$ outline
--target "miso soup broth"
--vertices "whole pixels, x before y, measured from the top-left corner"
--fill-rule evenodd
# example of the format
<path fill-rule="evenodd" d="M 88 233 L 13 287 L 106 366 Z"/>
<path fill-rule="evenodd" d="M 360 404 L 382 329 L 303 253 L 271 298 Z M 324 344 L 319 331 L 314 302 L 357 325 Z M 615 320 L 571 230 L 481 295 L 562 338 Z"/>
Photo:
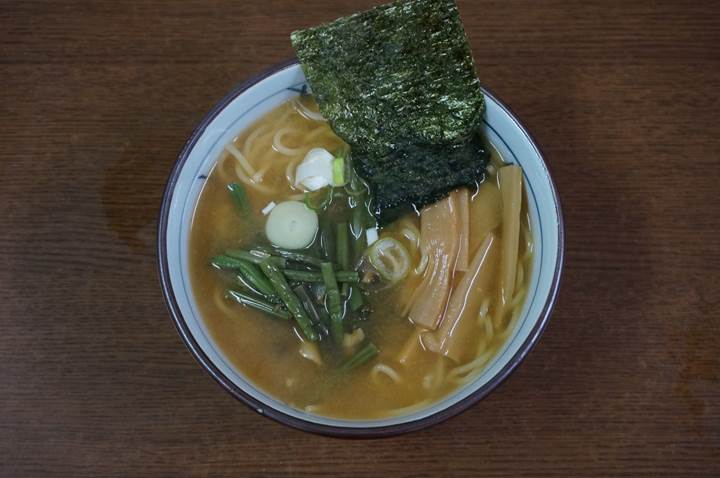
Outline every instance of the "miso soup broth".
<path fill-rule="evenodd" d="M 533 245 L 521 175 L 516 165 L 508 167 L 493 149 L 484 181 L 475 189 L 458 191 L 417 213 L 408 214 L 383 227 L 370 227 L 371 213 L 357 221 L 358 215 L 368 213 L 365 204 L 349 181 L 352 153 L 322 118 L 311 96 L 301 96 L 285 102 L 249 127 L 228 145 L 205 182 L 193 217 L 190 242 L 190 271 L 194 297 L 207 328 L 226 358 L 257 388 L 294 408 L 323 416 L 351 419 L 381 418 L 406 413 L 434 403 L 478 376 L 503 346 L 514 328 L 527 291 Z M 269 239 L 271 231 L 267 223 L 274 209 L 287 202 L 309 206 L 318 226 L 296 234 L 311 234 L 311 243 L 288 252 Z M 338 161 L 333 159 L 333 183 L 311 193 L 298 180 L 298 168 L 317 147 L 345 160 L 338 182 Z M 277 278 L 255 258 L 269 261 L 304 307 L 303 294 L 319 309 L 303 327 L 295 315 L 294 302 L 288 303 L 285 291 L 274 290 Z M 319 262 L 333 262 L 343 321 L 335 323 L 338 301 Z M 238 269 L 213 259 L 219 257 L 244 258 L 238 252 L 256 250 L 263 252 L 245 261 L 253 267 Z M 446 210 L 453 214 L 452 231 L 445 227 Z M 309 221 L 287 227 L 312 228 Z M 324 243 L 326 230 L 335 238 Z M 363 192 L 363 196 L 371 204 L 371 192 Z"/>

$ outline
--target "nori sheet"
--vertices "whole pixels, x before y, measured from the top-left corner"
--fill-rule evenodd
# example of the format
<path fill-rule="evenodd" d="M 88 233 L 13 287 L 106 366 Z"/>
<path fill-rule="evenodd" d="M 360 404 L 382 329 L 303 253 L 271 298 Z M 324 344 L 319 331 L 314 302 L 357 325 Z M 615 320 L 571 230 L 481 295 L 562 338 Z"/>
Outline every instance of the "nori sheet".
<path fill-rule="evenodd" d="M 451 190 L 462 185 L 472 186 L 483 179 L 489 154 L 480 133 L 484 108 L 484 100 L 470 50 L 454 0 L 401 0 L 316 27 L 293 32 L 291 40 L 320 109 L 335 132 L 351 146 L 353 163 L 358 173 L 369 183 L 374 199 L 375 214 L 381 225 L 390 222 L 414 206 L 418 209 L 443 197 Z"/>

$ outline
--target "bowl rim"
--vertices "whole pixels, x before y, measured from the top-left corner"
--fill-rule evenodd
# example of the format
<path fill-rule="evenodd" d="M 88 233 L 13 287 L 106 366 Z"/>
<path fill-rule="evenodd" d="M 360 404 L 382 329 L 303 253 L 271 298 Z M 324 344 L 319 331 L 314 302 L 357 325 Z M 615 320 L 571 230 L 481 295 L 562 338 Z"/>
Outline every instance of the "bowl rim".
<path fill-rule="evenodd" d="M 564 226 L 562 210 L 558 192 L 543 154 L 533 137 L 506 104 L 484 86 L 482 91 L 490 97 L 505 111 L 522 133 L 535 151 L 547 173 L 558 217 L 557 226 L 558 241 L 557 258 L 548 296 L 537 320 L 526 339 L 502 369 L 471 394 L 448 407 L 429 415 L 409 422 L 379 427 L 350 427 L 321 424 L 291 416 L 253 397 L 238 386 L 218 368 L 204 352 L 189 330 L 176 299 L 170 279 L 167 251 L 167 229 L 171 202 L 180 173 L 186 162 L 191 151 L 212 120 L 237 97 L 259 82 L 283 70 L 299 64 L 297 58 L 291 58 L 268 68 L 236 86 L 210 109 L 193 131 L 181 151 L 171 170 L 164 189 L 158 222 L 157 245 L 159 279 L 165 301 L 177 331 L 194 358 L 226 391 L 255 411 L 280 423 L 308 432 L 337 437 L 360 438 L 386 437 L 414 431 L 434 425 L 461 413 L 485 397 L 507 379 L 537 343 L 547 325 L 558 296 L 564 262 Z"/>

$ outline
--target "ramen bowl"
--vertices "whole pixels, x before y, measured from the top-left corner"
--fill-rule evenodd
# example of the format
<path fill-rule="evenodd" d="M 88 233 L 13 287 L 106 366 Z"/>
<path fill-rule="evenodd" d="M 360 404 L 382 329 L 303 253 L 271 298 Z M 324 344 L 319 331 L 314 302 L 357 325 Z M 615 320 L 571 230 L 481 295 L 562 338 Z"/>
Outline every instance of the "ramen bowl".
<path fill-rule="evenodd" d="M 174 324 L 187 347 L 203 368 L 227 391 L 260 414 L 306 431 L 339 436 L 384 436 L 412 431 L 437 423 L 461 412 L 485 397 L 517 367 L 537 342 L 547 324 L 557 296 L 563 262 L 563 221 L 558 195 L 540 150 L 524 126 L 493 93 L 485 90 L 486 102 L 484 134 L 506 161 L 521 166 L 526 187 L 527 208 L 534 241 L 534 250 L 528 290 L 524 304 L 509 337 L 500 350 L 474 379 L 437 402 L 405 414 L 381 419 L 357 420 L 330 418 L 297 409 L 265 393 L 248 379 L 229 361 L 213 338 L 202 318 L 191 287 L 189 264 L 190 231 L 194 211 L 204 183 L 225 145 L 254 122 L 283 102 L 309 90 L 303 72 L 296 59 L 276 66 L 236 87 L 205 116 L 188 140 L 171 172 L 164 194 L 159 221 L 158 254 L 161 284 Z"/>

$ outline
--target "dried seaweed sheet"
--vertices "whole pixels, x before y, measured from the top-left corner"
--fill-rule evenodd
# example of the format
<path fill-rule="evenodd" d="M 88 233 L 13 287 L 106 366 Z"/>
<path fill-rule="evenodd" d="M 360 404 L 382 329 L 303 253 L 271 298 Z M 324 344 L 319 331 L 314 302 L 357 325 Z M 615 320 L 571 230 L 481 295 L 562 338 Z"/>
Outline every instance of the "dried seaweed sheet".
<path fill-rule="evenodd" d="M 484 100 L 457 8 L 453 0 L 403 0 L 343 18 L 328 24 L 292 33 L 291 40 L 322 113 L 329 121 L 334 131 L 350 145 L 356 170 L 370 185 L 378 218 L 381 224 L 389 222 L 413 206 L 419 208 L 440 198 L 458 186 L 471 185 L 482 180 L 489 155 L 479 134 L 484 108 Z"/>

